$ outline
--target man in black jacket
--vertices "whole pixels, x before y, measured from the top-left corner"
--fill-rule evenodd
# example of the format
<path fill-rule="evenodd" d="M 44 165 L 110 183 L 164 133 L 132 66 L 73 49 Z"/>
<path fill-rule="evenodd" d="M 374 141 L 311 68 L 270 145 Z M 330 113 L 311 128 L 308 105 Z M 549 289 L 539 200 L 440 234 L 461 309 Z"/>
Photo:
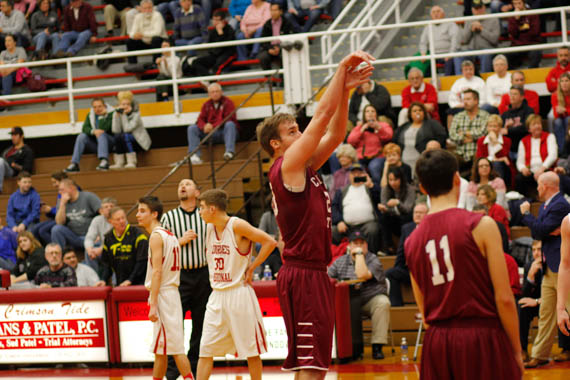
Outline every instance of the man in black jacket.
<path fill-rule="evenodd" d="M 401 288 L 402 283 L 410 285 L 410 277 L 408 267 L 405 260 L 404 248 L 404 244 L 406 240 L 420 223 L 423 218 L 427 215 L 428 209 L 427 205 L 424 203 L 419 203 L 415 205 L 413 212 L 413 221 L 403 225 L 401 231 L 401 235 L 394 267 L 387 270 L 386 275 L 390 282 L 390 290 L 389 294 L 390 300 L 392 306 L 403 306 L 403 300 Z"/>
<path fill-rule="evenodd" d="M 370 103 L 374 106 L 377 112 L 378 116 L 385 116 L 391 119 L 394 125 L 397 125 L 397 117 L 391 106 L 391 99 L 390 94 L 385 87 L 371 79 L 369 83 L 366 83 L 360 86 L 353 93 L 349 105 L 349 119 L 355 126 L 361 119 L 363 110 L 366 104 Z M 363 104 L 363 98 L 366 99 Z"/>
<path fill-rule="evenodd" d="M 235 46 L 228 46 L 209 49 L 206 54 L 195 59 L 186 69 L 184 63 L 182 67 L 185 76 L 206 76 L 216 74 L 220 66 L 228 64 L 236 53 Z M 223 42 L 235 40 L 235 33 L 231 26 L 226 22 L 227 12 L 222 10 L 218 10 L 214 12 L 212 19 L 213 28 L 208 31 L 207 43 Z"/>
<path fill-rule="evenodd" d="M 509 96 L 511 100 L 508 110 L 504 112 L 501 116 L 503 120 L 504 126 L 508 131 L 507 136 L 512 140 L 511 151 L 513 152 L 517 152 L 518 146 L 521 139 L 529 133 L 526 124 L 527 117 L 534 114 L 534 110 L 529 106 L 524 96 L 524 89 L 520 86 L 512 86 L 509 92 Z"/>
<path fill-rule="evenodd" d="M 283 12 L 281 4 L 277 3 L 272 3 L 270 8 L 271 10 L 271 17 L 263 26 L 261 37 L 279 36 L 294 33 L 293 27 L 287 19 L 282 16 Z M 270 70 L 273 61 L 278 62 L 280 67 L 282 66 L 280 41 L 278 39 L 273 41 L 261 44 L 260 51 L 257 57 L 260 61 L 261 66 L 263 70 Z"/>
<path fill-rule="evenodd" d="M 34 158 L 34 154 L 31 148 L 24 143 L 24 135 L 22 127 L 13 127 L 10 132 L 12 143 L 13 145 L 2 152 L 0 159 L 0 192 L 2 191 L 3 181 L 5 177 L 14 177 L 21 171 L 25 171 L 31 173 L 33 169 Z"/>

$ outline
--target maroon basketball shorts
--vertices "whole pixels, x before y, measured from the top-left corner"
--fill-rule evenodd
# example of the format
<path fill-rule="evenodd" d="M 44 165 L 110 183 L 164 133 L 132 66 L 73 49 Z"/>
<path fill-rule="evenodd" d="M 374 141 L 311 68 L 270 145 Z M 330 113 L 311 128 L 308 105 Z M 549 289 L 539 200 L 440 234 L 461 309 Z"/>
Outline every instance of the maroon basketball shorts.
<path fill-rule="evenodd" d="M 324 266 L 314 267 L 309 263 L 301 264 L 286 262 L 280 270 L 277 280 L 277 289 L 288 337 L 288 355 L 282 368 L 286 370 L 316 369 L 326 371 L 331 363 L 331 357 L 334 321 L 334 287 L 331 283 Z"/>
<path fill-rule="evenodd" d="M 422 353 L 420 379 L 425 380 L 445 380 L 460 379 L 464 380 L 487 379 L 521 380 L 522 375 L 516 361 L 511 345 L 498 319 L 477 319 L 473 318 L 443 322 L 430 326 L 425 335 Z"/>

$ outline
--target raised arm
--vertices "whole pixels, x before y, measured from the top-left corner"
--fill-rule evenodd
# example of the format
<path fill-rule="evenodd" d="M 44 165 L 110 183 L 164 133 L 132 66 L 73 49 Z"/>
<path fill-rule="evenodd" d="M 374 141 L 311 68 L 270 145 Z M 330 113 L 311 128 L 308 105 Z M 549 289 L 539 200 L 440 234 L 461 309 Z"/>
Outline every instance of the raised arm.
<path fill-rule="evenodd" d="M 358 70 L 355 68 L 362 62 L 370 63 L 373 59 L 367 52 L 357 51 L 344 58 L 341 62 L 330 84 L 320 100 L 315 113 L 311 121 L 300 138 L 295 141 L 285 153 L 282 166 L 282 173 L 288 184 L 295 185 L 286 180 L 296 175 L 303 176 L 307 165 L 311 165 L 314 160 L 316 165 L 320 161 L 322 166 L 323 159 L 327 152 L 331 153 L 344 138 L 348 113 L 348 90 L 366 82 L 372 73 L 371 66 Z M 330 133 L 323 139 L 328 126 Z M 343 136 L 339 142 L 339 135 Z"/>
<path fill-rule="evenodd" d="M 563 220 L 561 230 L 561 235 L 562 239 L 561 246 L 561 260 L 558 273 L 557 292 L 557 319 L 560 330 L 566 335 L 570 335 L 570 320 L 568 312 L 566 308 L 566 302 L 570 293 L 570 221 L 567 215 Z"/>

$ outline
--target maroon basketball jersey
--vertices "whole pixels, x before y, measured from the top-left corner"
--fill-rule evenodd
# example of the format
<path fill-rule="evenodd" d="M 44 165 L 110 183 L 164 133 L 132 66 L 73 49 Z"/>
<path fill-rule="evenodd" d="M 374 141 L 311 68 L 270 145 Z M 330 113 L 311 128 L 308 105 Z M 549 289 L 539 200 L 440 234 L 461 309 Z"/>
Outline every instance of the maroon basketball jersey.
<path fill-rule="evenodd" d="M 273 208 L 285 246 L 282 254 L 284 261 L 304 261 L 326 266 L 331 261 L 331 201 L 325 185 L 318 174 L 310 167 L 306 168 L 305 176 L 306 180 L 304 190 L 300 192 L 293 192 L 287 189 L 284 185 L 281 172 L 283 157 L 279 157 L 274 162 L 269 172 L 269 178 L 273 196 Z"/>
<path fill-rule="evenodd" d="M 427 324 L 454 319 L 473 318 L 498 318 L 493 289 L 486 259 L 481 253 L 472 235 L 472 231 L 480 221 L 483 216 L 456 207 L 433 214 L 428 214 L 405 242 L 405 250 L 406 262 L 424 297 L 424 311 Z M 497 240 L 498 245 L 503 244 Z"/>

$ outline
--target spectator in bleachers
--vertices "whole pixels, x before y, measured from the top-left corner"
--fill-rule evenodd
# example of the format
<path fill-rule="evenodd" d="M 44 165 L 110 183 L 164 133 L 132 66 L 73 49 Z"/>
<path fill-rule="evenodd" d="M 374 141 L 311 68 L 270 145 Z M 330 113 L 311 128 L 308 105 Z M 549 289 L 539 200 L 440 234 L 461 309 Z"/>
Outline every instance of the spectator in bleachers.
<path fill-rule="evenodd" d="M 134 18 L 132 28 L 128 30 L 130 38 L 127 41 L 127 51 L 132 51 L 150 49 L 160 48 L 164 39 L 168 38 L 166 31 L 164 19 L 161 14 L 153 9 L 153 4 L 152 0 L 141 0 L 140 7 L 140 12 Z M 137 62 L 137 56 L 128 57 L 128 62 L 132 64 Z M 153 63 L 157 58 L 161 55 L 153 55 Z"/>
<path fill-rule="evenodd" d="M 540 301 L 541 295 L 541 288 L 543 273 L 542 250 L 542 242 L 539 240 L 533 240 L 532 245 L 532 256 L 533 260 L 528 262 L 524 267 L 523 281 L 521 297 L 517 304 L 519 317 L 519 331 L 524 362 L 529 361 L 528 346 L 530 325 L 533 319 L 539 316 Z"/>
<path fill-rule="evenodd" d="M 371 318 L 372 322 L 372 334 L 371 339 L 373 359 L 385 359 L 381 348 L 388 343 L 388 330 L 390 322 L 390 303 L 387 293 L 386 278 L 382 264 L 374 251 L 368 249 L 367 239 L 365 231 L 354 230 L 350 235 L 347 253 L 336 260 L 328 269 L 328 276 L 339 281 L 359 279 L 363 281 L 358 294 L 350 297 L 360 297 L 360 314 Z M 361 324 L 362 316 L 359 316 L 357 322 Z"/>
<path fill-rule="evenodd" d="M 200 140 L 212 131 L 216 127 L 229 115 L 232 114 L 226 122 L 215 131 L 211 137 L 213 141 L 218 143 L 223 141 L 225 144 L 225 152 L 223 156 L 224 160 L 228 161 L 234 158 L 235 152 L 235 144 L 237 139 L 239 126 L 234 112 L 235 106 L 232 100 L 223 95 L 221 86 L 217 83 L 213 83 L 208 86 L 208 95 L 209 99 L 203 104 L 196 123 L 189 126 L 187 130 L 188 142 L 188 151 L 189 153 L 198 147 Z M 190 157 L 193 164 L 198 164 L 202 163 L 200 150 L 199 150 Z"/>
<path fill-rule="evenodd" d="M 139 285 L 143 284 L 145 275 L 148 257 L 148 240 L 144 232 L 137 227 L 133 226 L 128 223 L 126 214 L 123 209 L 116 207 L 111 210 L 110 215 L 110 222 L 113 228 L 105 236 L 101 264 L 101 268 L 99 272 L 101 282 L 97 285 L 103 285 L 108 282 L 113 271 L 116 277 L 116 286 L 122 286 Z"/>
<path fill-rule="evenodd" d="M 40 211 L 46 215 L 47 220 L 41 222 L 37 224 L 32 227 L 31 231 L 36 238 L 44 245 L 51 242 L 51 230 L 56 223 L 54 219 L 56 214 L 56 206 L 52 207 L 45 203 L 41 202 L 40 205 Z M 51 174 L 51 178 L 50 178 L 53 189 L 54 188 L 58 191 L 60 181 L 65 178 L 68 178 L 67 174 L 63 171 L 58 171 Z M 58 192 L 57 199 L 59 200 L 61 196 Z"/>
<path fill-rule="evenodd" d="M 350 183 L 346 186 L 336 191 L 332 201 L 332 244 L 339 245 L 343 238 L 349 236 L 353 231 L 358 230 L 366 234 L 368 245 L 372 252 L 377 252 L 380 248 L 379 237 L 380 239 L 380 227 L 376 206 L 379 201 L 379 189 L 372 181 L 361 164 L 356 163 L 351 166 L 349 176 Z"/>
<path fill-rule="evenodd" d="M 364 109 L 369 103 L 375 108 L 378 115 L 388 117 L 395 126 L 397 122 L 397 117 L 392 109 L 390 92 L 384 86 L 371 79 L 368 83 L 365 83 L 357 88 L 352 95 L 349 104 L 349 120 L 354 127 L 359 122 L 367 121 L 362 119 Z"/>
<path fill-rule="evenodd" d="M 396 130 L 393 141 L 397 143 L 402 150 L 402 161 L 412 168 L 415 168 L 415 164 L 420 155 L 425 149 L 428 142 L 432 140 L 436 140 L 440 142 L 441 146 L 445 146 L 447 134 L 445 128 L 436 120 L 428 118 L 428 114 L 425 105 L 420 102 L 412 102 L 408 109 L 408 117 L 411 121 L 407 122 Z"/>
<path fill-rule="evenodd" d="M 157 2 L 156 10 L 161 13 L 166 23 L 168 15 L 169 14 L 173 16 L 171 17 L 175 20 L 177 11 L 180 10 L 182 1 L 180 0 L 165 0 Z M 222 6 L 222 1 L 218 0 L 193 0 L 192 3 L 200 6 L 204 14 L 207 24 L 210 17 L 212 17 L 213 11 Z"/>
<path fill-rule="evenodd" d="M 384 145 L 392 139 L 393 135 L 393 129 L 387 121 L 379 121 L 378 113 L 372 103 L 364 107 L 362 118 L 363 121 L 358 123 L 351 131 L 346 141 L 353 146 L 357 151 L 357 155 L 360 163 L 368 169 L 375 185 L 379 185 L 382 174 L 385 159 L 382 150 Z"/>
<path fill-rule="evenodd" d="M 487 93 L 486 97 L 488 104 L 488 108 L 483 108 L 490 113 L 497 114 L 499 113 L 498 106 L 499 106 L 503 95 L 509 92 L 512 84 L 511 73 L 507 72 L 508 67 L 508 63 L 507 59 L 504 55 L 500 54 L 495 56 L 492 61 L 494 74 L 488 77 L 486 81 L 486 89 Z"/>
<path fill-rule="evenodd" d="M 462 44 L 467 45 L 466 50 L 470 51 L 475 50 L 492 49 L 497 47 L 500 34 L 500 22 L 496 17 L 491 19 L 476 20 L 472 21 L 470 20 L 466 21 L 461 33 L 461 40 Z M 480 62 L 480 72 L 491 72 L 493 68 L 491 60 L 493 58 L 492 54 L 482 54 L 477 56 Z M 482 0 L 473 0 L 472 5 L 472 11 L 473 15 L 477 16 L 486 14 L 486 7 Z M 461 68 L 460 64 L 465 58 L 454 58 L 455 69 L 457 73 Z"/>
<path fill-rule="evenodd" d="M 511 180 L 509 153 L 511 152 L 512 142 L 510 138 L 503 134 L 503 121 L 499 115 L 490 115 L 487 122 L 487 135 L 480 137 L 477 141 L 477 145 L 476 158 L 486 158 L 491 164 L 492 169 L 506 182 L 510 184 Z M 474 181 L 475 175 L 480 175 L 478 168 L 477 171 L 472 173 L 472 178 Z M 527 132 L 525 126 L 525 134 Z M 479 161 L 477 159 L 475 163 Z"/>
<path fill-rule="evenodd" d="M 510 234 L 509 221 L 508 216 L 506 210 L 503 206 L 498 203 L 497 198 L 497 193 L 494 188 L 490 183 L 485 184 L 478 185 L 476 198 L 477 200 L 477 204 L 482 205 L 487 207 L 487 214 L 493 219 L 497 222 L 502 224 L 506 231 L 507 235 L 510 240 Z"/>
<path fill-rule="evenodd" d="M 100 282 L 99 277 L 94 269 L 84 264 L 79 262 L 76 251 L 71 247 L 65 247 L 63 254 L 63 262 L 74 270 L 76 275 L 77 281 L 77 286 L 81 287 L 84 286 L 95 286 Z"/>
<path fill-rule="evenodd" d="M 175 71 L 176 73 L 176 77 L 181 78 L 183 74 L 182 71 L 180 58 L 175 54 L 173 54 L 169 51 L 164 51 L 160 57 L 155 60 L 159 73 L 157 80 L 158 81 L 172 78 Z M 169 98 L 172 94 L 172 85 L 161 85 L 156 87 L 156 102 L 165 101 L 169 101 Z M 164 40 L 161 45 L 162 48 L 166 48 L 171 46 L 169 40 Z"/>
<path fill-rule="evenodd" d="M 31 20 L 31 31 L 33 35 L 33 41 L 35 46 L 35 50 L 33 60 L 45 60 L 49 58 L 49 54 L 47 48 L 49 43 L 51 43 L 51 47 L 52 55 L 54 55 L 59 44 L 60 40 L 60 35 L 58 32 L 59 21 L 55 9 L 51 9 L 50 0 L 40 0 L 39 5 L 39 10 L 32 15 Z"/>
<path fill-rule="evenodd" d="M 453 84 L 450 90 L 448 102 L 449 106 L 447 125 L 450 129 L 452 117 L 465 109 L 465 107 L 463 98 L 466 90 L 470 89 L 476 91 L 478 95 L 478 105 L 482 105 L 486 103 L 486 88 L 485 81 L 481 78 L 475 75 L 475 65 L 469 60 L 464 60 L 461 64 L 461 68 L 463 76 L 457 79 Z"/>
<path fill-rule="evenodd" d="M 93 218 L 98 215 L 101 205 L 101 201 L 95 194 L 85 191 L 79 191 L 76 184 L 70 179 L 64 179 L 60 182 L 59 189 L 61 196 L 58 202 L 55 220 L 57 225 L 52 228 L 51 235 L 51 241 L 62 246 L 71 246 L 79 249 L 83 248 L 85 236 Z"/>
<path fill-rule="evenodd" d="M 31 36 L 28 24 L 26 18 L 23 13 L 18 10 L 15 10 L 13 4 L 13 0 L 0 0 L 0 50 L 3 50 L 5 45 L 4 41 L 7 35 L 12 35 L 18 46 L 26 48 L 30 45 Z"/>
<path fill-rule="evenodd" d="M 554 118 L 554 132 L 557 141 L 559 153 L 559 157 L 565 157 L 568 153 L 566 150 L 566 142 L 568 139 L 568 123 L 570 119 L 570 72 L 565 72 L 560 75 L 557 91 L 553 92 L 551 96 L 551 101 Z"/>
<path fill-rule="evenodd" d="M 55 243 L 49 243 L 45 248 L 45 257 L 49 265 L 44 266 L 38 271 L 34 280 L 35 284 L 42 288 L 69 287 L 77 286 L 77 278 L 74 270 L 63 262 L 62 257 L 62 250 L 61 246 Z"/>
<path fill-rule="evenodd" d="M 326 9 L 331 1 L 329 0 L 306 0 L 302 1 L 298 0 L 287 0 L 288 11 L 284 15 L 293 26 L 296 33 L 306 33 L 310 31 L 312 27 L 319 19 L 321 15 Z M 304 22 L 302 29 L 300 23 Z M 305 17 L 309 18 L 305 21 Z"/>
<path fill-rule="evenodd" d="M 63 16 L 63 24 L 61 29 L 63 33 L 55 55 L 58 58 L 75 56 L 88 42 L 93 43 L 97 37 L 97 24 L 92 6 L 82 0 L 72 0 L 68 6 L 64 9 Z"/>
<path fill-rule="evenodd" d="M 91 151 L 95 151 L 100 162 L 96 169 L 105 171 L 109 169 L 109 153 L 112 149 L 114 144 L 114 139 L 111 134 L 113 114 L 113 108 L 104 102 L 102 98 L 96 97 L 91 102 L 92 106 L 83 124 L 82 133 L 76 138 L 71 163 L 65 170 L 67 172 L 76 172 L 80 171 L 79 165 L 81 157 L 86 149 Z"/>
<path fill-rule="evenodd" d="M 460 170 L 471 169 L 477 148 L 477 140 L 486 134 L 486 127 L 489 116 L 487 112 L 479 108 L 479 94 L 476 90 L 468 89 L 463 92 L 463 100 L 464 110 L 455 115 L 453 118 L 449 132 L 449 139 L 457 145 L 455 153 L 458 158 Z"/>
<path fill-rule="evenodd" d="M 391 306 L 404 306 L 401 286 L 404 284 L 410 285 L 410 279 L 409 270 L 405 260 L 404 245 L 406 240 L 421 222 L 429 210 L 425 203 L 417 203 L 413 210 L 413 219 L 411 222 L 407 223 L 402 226 L 399 244 L 397 250 L 397 255 L 395 261 L 394 266 L 386 271 L 386 276 L 390 282 L 390 294 L 389 294 Z"/>
<path fill-rule="evenodd" d="M 435 49 L 435 54 L 439 54 L 452 53 L 458 51 L 460 42 L 460 30 L 454 22 L 441 22 L 443 23 L 433 25 L 433 30 Z M 419 45 L 420 55 L 425 56 L 429 49 L 429 29 L 427 25 L 422 32 Z M 450 57 L 442 60 L 437 60 L 438 63 L 443 61 L 445 68 L 445 76 L 460 74 L 454 70 L 454 59 Z M 445 18 L 445 12 L 441 7 L 436 5 L 431 8 L 430 15 L 432 20 L 441 20 Z"/>
<path fill-rule="evenodd" d="M 22 127 L 13 127 L 9 133 L 11 136 L 12 145 L 3 151 L 0 157 L 0 191 L 2 190 L 3 180 L 7 177 L 13 177 L 22 171 L 32 172 L 34 163 L 34 154 L 32 150 L 24 141 L 24 133 Z"/>
<path fill-rule="evenodd" d="M 398 116 L 398 127 L 410 121 L 408 109 L 413 102 L 418 102 L 422 103 L 430 118 L 435 120 L 440 121 L 438 106 L 438 98 L 437 91 L 434 86 L 428 83 L 424 82 L 424 77 L 422 72 L 420 69 L 413 67 L 408 71 L 408 80 L 410 84 L 403 89 L 401 94 L 402 104 L 402 108 Z"/>
<path fill-rule="evenodd" d="M 537 180 L 541 174 L 553 167 L 558 157 L 558 148 L 554 134 L 543 131 L 542 123 L 542 119 L 540 115 L 532 115 L 527 118 L 526 125 L 530 134 L 521 139 L 518 145 L 518 151 L 516 163 L 516 167 L 519 173 L 515 176 L 515 187 L 516 191 L 530 198 L 536 199 L 536 192 Z"/>
<path fill-rule="evenodd" d="M 562 73 L 566 72 L 570 72 L 570 47 L 564 46 L 557 49 L 557 62 L 554 68 L 551 69 L 548 73 L 545 80 L 547 88 L 549 92 L 554 93 L 557 89 L 560 77 Z"/>
<path fill-rule="evenodd" d="M 2 225 L 2 220 L 0 217 L 0 269 L 12 270 L 16 264 L 16 256 L 15 252 L 17 248 L 17 234 L 13 230 L 6 226 Z"/>
<path fill-rule="evenodd" d="M 176 46 L 196 45 L 205 42 L 207 35 L 208 17 L 199 5 L 193 4 L 192 0 L 180 0 L 181 7 L 178 9 L 174 15 L 174 31 L 173 38 Z M 189 56 L 195 55 L 194 50 L 189 50 L 185 53 Z"/>
<path fill-rule="evenodd" d="M 11 283 L 14 284 L 24 282 L 30 282 L 34 280 L 37 273 L 41 268 L 48 264 L 45 258 L 44 250 L 40 242 L 34 237 L 32 233 L 28 231 L 25 231 L 18 234 L 17 240 L 18 246 L 16 250 L 16 264 L 11 273 Z"/>
<path fill-rule="evenodd" d="M 468 184 L 466 198 L 466 210 L 472 210 L 474 205 L 477 204 L 478 188 L 483 185 L 490 185 L 495 191 L 494 201 L 506 210 L 508 210 L 508 205 L 506 197 L 506 186 L 505 182 L 494 169 L 490 160 L 486 157 L 479 157 L 474 162 L 471 173 L 471 180 Z"/>
<path fill-rule="evenodd" d="M 384 187 L 388 185 L 388 172 L 390 167 L 399 167 L 403 170 L 405 178 L 408 183 L 412 183 L 412 167 L 402 161 L 401 150 L 399 145 L 393 142 L 386 144 L 383 150 L 384 155 L 386 160 L 384 166 L 382 177 L 380 183 L 380 188 Z"/>
<path fill-rule="evenodd" d="M 570 213 L 570 206 L 560 191 L 558 176 L 553 172 L 545 172 L 538 177 L 538 194 L 540 201 L 544 202 L 544 206 L 539 208 L 538 218 L 530 214 L 530 202 L 525 202 L 520 205 L 520 209 L 522 216 L 522 222 L 529 227 L 533 238 L 542 241 L 543 275 L 541 287 L 541 300 L 539 313 L 538 330 L 532 349 L 531 360 L 525 364 L 526 369 L 548 364 L 557 328 L 556 317 L 557 283 L 557 277 L 560 261 L 560 253 L 561 237 L 559 232 L 563 218 Z M 558 345 L 563 349 L 562 353 L 554 357 L 555 362 L 569 360 L 570 338 L 560 333 L 558 333 Z"/>
<path fill-rule="evenodd" d="M 24 47 L 16 47 L 16 42 L 13 36 L 9 34 L 4 37 L 5 49 L 0 54 L 0 65 L 21 63 L 26 62 L 27 56 Z M 0 74 L 2 77 L 2 95 L 10 95 L 12 92 L 13 83 L 18 80 L 18 72 L 22 70 L 22 68 L 0 68 Z"/>
<path fill-rule="evenodd" d="M 96 270 L 99 268 L 100 258 L 103 250 L 104 238 L 106 234 L 110 231 L 112 227 L 108 220 L 110 216 L 110 210 L 117 206 L 116 198 L 106 197 L 101 200 L 101 206 L 98 211 L 99 215 L 95 216 L 91 221 L 85 237 L 83 246 L 85 250 L 85 263 Z"/>
<path fill-rule="evenodd" d="M 524 90 L 519 86 L 512 86 L 509 92 L 509 95 L 511 102 L 508 109 L 502 114 L 503 126 L 503 133 L 510 138 L 512 143 L 511 150 L 516 152 L 518 148 L 518 144 L 521 139 L 528 134 L 528 130 L 526 126 L 526 120 L 530 115 L 534 114 L 534 110 L 530 107 L 528 105 L 524 96 Z"/>
<path fill-rule="evenodd" d="M 251 3 L 251 0 L 231 0 L 228 9 L 231 19 L 230 17 L 229 25 L 236 31 L 240 30 L 240 23 L 247 8 Z"/>
<path fill-rule="evenodd" d="M 516 15 L 517 12 L 527 10 L 523 0 L 513 0 L 515 16 L 508 18 L 508 24 L 509 38 L 513 47 L 530 45 L 542 43 L 540 20 L 539 15 L 528 15 L 522 16 Z M 542 50 L 532 50 L 527 52 L 509 53 L 509 60 L 511 63 L 511 68 L 516 68 L 521 66 L 524 57 L 528 57 L 529 61 L 527 65 L 531 68 L 539 67 L 540 62 L 542 58 Z"/>
<path fill-rule="evenodd" d="M 381 201 L 377 206 L 380 213 L 380 220 L 382 239 L 382 251 L 389 254 L 395 254 L 395 247 L 393 245 L 392 235 L 400 236 L 402 226 L 412 220 L 412 212 L 416 197 L 416 192 L 414 186 L 408 183 L 402 167 L 392 166 L 388 170 L 388 184 L 381 189 Z"/>
<path fill-rule="evenodd" d="M 40 195 L 32 186 L 32 181 L 31 174 L 25 171 L 18 173 L 18 189 L 10 197 L 8 202 L 6 218 L 7 226 L 17 233 L 20 233 L 30 229 L 34 224 L 39 222 L 40 218 Z"/>
<path fill-rule="evenodd" d="M 512 0 L 491 0 L 490 7 L 491 12 L 493 13 L 508 12 L 513 10 Z"/>
<path fill-rule="evenodd" d="M 105 26 L 107 37 L 113 36 L 113 31 L 115 27 L 115 23 L 118 18 L 120 21 L 120 35 L 122 36 L 127 35 L 127 27 L 126 16 L 128 12 L 136 6 L 135 0 L 104 0 L 105 5 L 104 10 L 104 16 Z"/>
<path fill-rule="evenodd" d="M 266 22 L 272 18 L 270 10 L 270 4 L 263 0 L 252 0 L 251 5 L 248 6 L 242 19 L 240 25 L 240 32 L 236 33 L 237 40 L 262 37 L 263 27 Z M 256 57 L 259 51 L 260 44 L 258 43 L 251 45 L 237 45 L 237 60 L 243 60 L 252 59 Z"/>
<path fill-rule="evenodd" d="M 512 86 L 518 86 L 524 89 L 524 97 L 527 101 L 527 105 L 531 107 L 534 111 L 534 113 L 538 114 L 540 113 L 539 106 L 539 97 L 537 92 L 532 90 L 525 89 L 525 74 L 521 71 L 514 71 L 511 75 L 511 82 Z M 502 96 L 500 104 L 498 108 L 501 115 L 506 111 L 507 111 L 511 102 L 510 98 L 509 91 Z"/>
<path fill-rule="evenodd" d="M 31 15 L 33 14 L 37 4 L 36 0 L 14 0 L 13 7 L 14 5 L 14 10 L 17 10 L 23 13 L 27 21 L 28 20 L 29 20 Z"/>
<path fill-rule="evenodd" d="M 222 67 L 228 63 L 236 53 L 236 46 L 228 46 L 208 49 L 204 54 L 193 60 L 189 70 L 185 75 L 190 76 L 202 76 L 215 75 L 218 71 Z M 207 43 L 211 43 L 232 41 L 235 40 L 235 32 L 226 21 L 226 12 L 222 10 L 216 10 L 212 18 L 213 28 L 208 31 Z"/>
<path fill-rule="evenodd" d="M 350 183 L 350 169 L 352 165 L 358 161 L 357 155 L 356 151 L 352 145 L 348 144 L 342 144 L 335 150 L 335 155 L 340 165 L 340 168 L 333 172 L 333 181 L 329 191 L 330 196 L 331 200 L 335 195 L 336 191 L 342 189 Z"/>
<path fill-rule="evenodd" d="M 113 114 L 111 130 L 114 136 L 115 144 L 114 165 L 110 166 L 111 169 L 122 169 L 120 168 L 132 169 L 136 168 L 137 162 L 137 151 L 149 151 L 151 144 L 151 139 L 143 124 L 140 114 L 139 104 L 134 99 L 131 91 L 122 91 L 117 94 L 119 104 Z"/>
<path fill-rule="evenodd" d="M 285 35 L 294 33 L 293 27 L 285 17 L 283 17 L 283 11 L 280 4 L 276 3 L 272 3 L 270 8 L 271 14 L 271 18 L 264 23 L 262 30 L 261 37 L 267 37 Z M 277 62 L 280 68 L 282 65 L 282 53 L 279 39 L 274 40 L 274 41 L 262 43 L 260 47 L 260 51 L 257 57 L 263 70 L 270 70 L 272 67 L 272 62 Z"/>

